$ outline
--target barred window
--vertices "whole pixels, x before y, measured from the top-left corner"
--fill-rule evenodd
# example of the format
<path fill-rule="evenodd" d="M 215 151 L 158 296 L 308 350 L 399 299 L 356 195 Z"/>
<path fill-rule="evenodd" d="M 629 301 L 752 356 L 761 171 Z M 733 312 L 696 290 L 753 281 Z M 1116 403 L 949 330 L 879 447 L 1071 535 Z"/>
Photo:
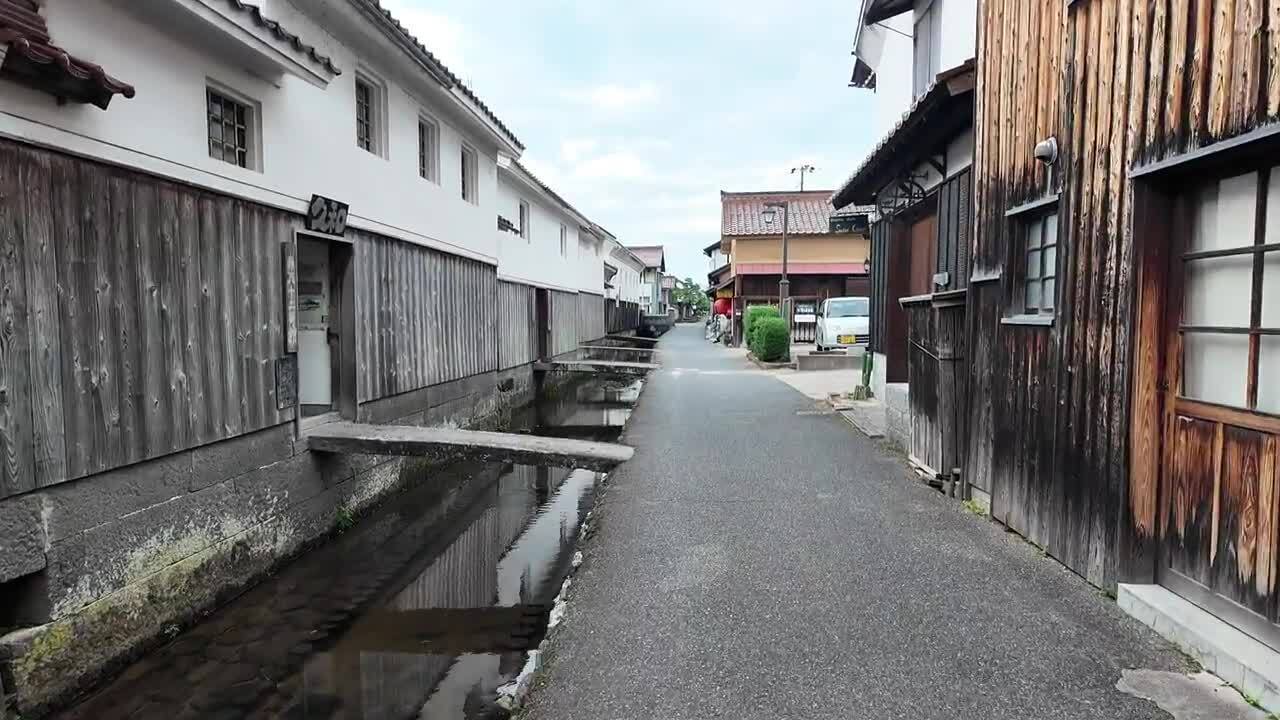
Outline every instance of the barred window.
<path fill-rule="evenodd" d="M 437 124 L 432 120 L 425 118 L 419 118 L 418 127 L 419 157 L 419 173 L 421 177 L 435 183 L 439 183 L 439 129 Z"/>
<path fill-rule="evenodd" d="M 208 144 L 210 157 L 244 168 L 250 168 L 254 166 L 253 147 L 253 110 L 249 105 L 239 102 L 216 90 L 207 89 Z"/>

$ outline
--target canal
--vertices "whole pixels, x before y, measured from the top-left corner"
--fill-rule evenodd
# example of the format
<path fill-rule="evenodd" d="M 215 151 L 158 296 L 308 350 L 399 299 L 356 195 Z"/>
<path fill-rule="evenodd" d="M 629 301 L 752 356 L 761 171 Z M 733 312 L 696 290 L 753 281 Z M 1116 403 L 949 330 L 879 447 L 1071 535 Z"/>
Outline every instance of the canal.
<path fill-rule="evenodd" d="M 494 464 L 458 464 L 441 470 L 407 466 L 406 472 L 430 472 L 411 490 L 392 498 L 346 528 L 125 669 L 59 717 L 89 720 L 141 719 L 202 720 L 243 718 L 360 719 L 426 718 L 444 720 L 506 717 L 496 702 L 501 688 L 514 681 L 544 636 L 553 602 L 571 568 L 580 529 L 604 475 L 589 470 Z M 516 430 L 607 441 L 617 439 L 639 395 L 642 381 L 598 379 L 566 386 L 514 418 Z"/>

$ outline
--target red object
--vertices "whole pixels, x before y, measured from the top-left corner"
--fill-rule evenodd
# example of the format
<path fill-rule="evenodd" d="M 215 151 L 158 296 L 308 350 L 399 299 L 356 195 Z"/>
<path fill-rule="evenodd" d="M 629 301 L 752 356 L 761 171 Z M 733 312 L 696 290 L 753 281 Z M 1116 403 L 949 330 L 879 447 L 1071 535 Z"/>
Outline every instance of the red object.
<path fill-rule="evenodd" d="M 31 0 L 0 0 L 0 45 L 8 45 L 8 53 L 0 70 L 4 75 L 62 98 L 80 102 L 91 103 L 105 109 L 113 96 L 119 94 L 127 98 L 134 98 L 135 91 L 133 87 L 108 75 L 100 66 L 73 56 L 51 42 L 46 22 Z"/>
<path fill-rule="evenodd" d="M 731 313 L 732 301 L 728 298 L 719 298 L 714 301 L 713 308 L 714 315 L 722 315 L 727 316 Z"/>

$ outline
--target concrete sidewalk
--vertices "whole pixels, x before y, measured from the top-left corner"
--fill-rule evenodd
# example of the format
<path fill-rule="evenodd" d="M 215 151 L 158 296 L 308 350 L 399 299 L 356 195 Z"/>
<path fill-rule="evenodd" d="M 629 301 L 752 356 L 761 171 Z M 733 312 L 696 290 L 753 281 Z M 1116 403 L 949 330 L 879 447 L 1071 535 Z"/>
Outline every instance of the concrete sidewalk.
<path fill-rule="evenodd" d="M 702 338 L 697 329 L 679 327 L 661 341 L 668 367 L 652 376 L 624 438 L 638 453 L 614 473 L 595 516 L 597 528 L 571 592 L 566 620 L 552 635 L 547 665 L 525 715 L 536 720 L 759 718 L 1031 718 L 1115 720 L 1170 717 L 1153 703 L 1115 689 L 1125 669 L 1187 672 L 1188 662 L 1162 640 L 1121 613 L 1112 601 L 1027 544 L 909 478 L 904 467 L 833 414 L 814 414 L 814 401 Z"/>

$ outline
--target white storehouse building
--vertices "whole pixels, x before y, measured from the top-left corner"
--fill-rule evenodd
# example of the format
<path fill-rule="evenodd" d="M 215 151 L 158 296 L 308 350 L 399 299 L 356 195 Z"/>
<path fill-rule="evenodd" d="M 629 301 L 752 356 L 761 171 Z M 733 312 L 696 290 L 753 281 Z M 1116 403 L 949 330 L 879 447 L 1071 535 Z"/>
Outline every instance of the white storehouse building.
<path fill-rule="evenodd" d="M 524 147 L 510 127 L 374 0 L 0 0 L 0 313 L 6 329 L 0 389 L 0 633 L 0 673 L 23 713 L 41 714 L 92 682 L 96 673 L 154 641 L 165 627 L 202 612 L 332 528 L 337 507 L 360 510 L 402 486 L 399 460 L 377 456 L 349 463 L 311 454 L 303 437 L 308 428 L 333 419 L 418 424 L 487 422 L 531 398 L 534 362 L 627 327 L 618 307 L 638 307 L 638 282 L 605 288 L 618 241 L 517 164 Z"/>

